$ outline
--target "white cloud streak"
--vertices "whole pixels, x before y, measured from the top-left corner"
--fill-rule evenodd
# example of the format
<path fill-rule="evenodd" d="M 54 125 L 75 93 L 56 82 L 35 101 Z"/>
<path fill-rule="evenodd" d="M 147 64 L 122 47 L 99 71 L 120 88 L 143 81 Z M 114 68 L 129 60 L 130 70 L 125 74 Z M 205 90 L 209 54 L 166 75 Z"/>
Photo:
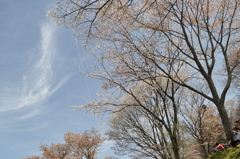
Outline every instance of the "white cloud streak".
<path fill-rule="evenodd" d="M 45 23 L 41 28 L 41 38 L 42 36 L 41 45 L 41 56 L 38 62 L 33 66 L 32 65 L 32 69 L 28 75 L 23 77 L 24 83 L 24 88 L 22 92 L 21 93 L 20 103 L 18 104 L 18 108 L 22 108 L 28 106 L 30 106 L 38 102 L 42 101 L 48 97 L 54 92 L 52 91 L 51 90 L 51 85 L 53 73 L 52 68 L 54 58 L 55 54 L 55 49 L 53 46 L 53 40 L 54 42 L 53 35 L 55 30 L 55 26 L 53 24 L 49 23 Z"/>
<path fill-rule="evenodd" d="M 7 81 L 1 82 L 5 85 L 0 92 L 1 97 L 0 98 L 0 113 L 14 112 L 15 111 L 17 115 L 17 118 L 21 120 L 30 118 L 40 114 L 42 109 L 37 108 L 41 105 L 40 104 L 47 100 L 50 96 L 60 88 L 68 79 L 66 78 L 56 83 L 54 76 L 53 66 L 56 53 L 54 34 L 56 30 L 56 27 L 53 22 L 45 22 L 41 27 L 41 36 L 40 47 L 38 53 L 31 53 L 30 57 L 35 61 L 33 65 L 29 65 L 27 71 L 26 69 L 25 75 L 22 75 L 22 81 Z"/>

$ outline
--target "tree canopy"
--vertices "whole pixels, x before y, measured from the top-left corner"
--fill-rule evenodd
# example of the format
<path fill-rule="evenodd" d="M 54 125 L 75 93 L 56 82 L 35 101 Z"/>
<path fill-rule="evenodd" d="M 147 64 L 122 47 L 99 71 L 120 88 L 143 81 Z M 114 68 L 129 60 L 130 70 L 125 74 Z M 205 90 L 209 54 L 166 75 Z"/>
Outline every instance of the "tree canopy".
<path fill-rule="evenodd" d="M 41 144 L 39 148 L 42 152 L 41 156 L 32 156 L 25 158 L 28 159 L 96 159 L 96 155 L 98 154 L 100 146 L 106 140 L 98 133 L 100 132 L 93 129 L 91 130 L 85 130 L 85 132 L 81 133 L 75 133 L 69 132 L 64 135 L 64 137 L 65 143 L 60 143 L 56 144 L 52 143 L 51 145 L 43 144 Z"/>
<path fill-rule="evenodd" d="M 239 67 L 240 17 L 240 0 L 60 0 L 53 10 L 50 11 L 48 15 L 54 19 L 58 24 L 73 28 L 75 32 L 75 36 L 80 40 L 85 40 L 87 49 L 94 47 L 93 54 L 102 66 L 90 75 L 91 77 L 103 80 L 103 88 L 111 91 L 110 95 L 100 100 L 91 102 L 79 108 L 87 107 L 96 112 L 108 111 L 116 112 L 116 107 L 120 108 L 122 99 L 126 94 L 132 96 L 136 102 L 139 102 L 138 98 L 133 93 L 134 87 L 138 84 L 142 82 L 153 88 L 162 88 L 157 86 L 162 84 L 157 79 L 167 79 L 172 83 L 185 89 L 191 94 L 191 92 L 199 95 L 214 104 L 218 111 L 224 130 L 226 136 L 229 140 L 232 135 L 231 128 L 231 124 L 225 105 L 226 97 L 233 80 L 233 76 Z M 124 105 L 129 108 L 135 105 Z M 160 97 L 161 93 L 157 92 L 156 95 Z M 201 88 L 205 85 L 205 89 Z"/>

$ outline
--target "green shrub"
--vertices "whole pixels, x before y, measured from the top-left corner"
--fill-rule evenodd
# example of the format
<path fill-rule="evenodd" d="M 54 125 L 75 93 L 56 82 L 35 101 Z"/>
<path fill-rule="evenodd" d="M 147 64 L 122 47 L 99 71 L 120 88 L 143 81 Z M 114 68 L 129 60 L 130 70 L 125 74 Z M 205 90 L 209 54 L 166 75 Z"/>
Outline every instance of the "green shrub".
<path fill-rule="evenodd" d="M 210 159 L 240 159 L 240 148 L 229 148 L 229 149 L 221 151 L 219 151 L 215 153 L 214 153 L 207 158 Z"/>

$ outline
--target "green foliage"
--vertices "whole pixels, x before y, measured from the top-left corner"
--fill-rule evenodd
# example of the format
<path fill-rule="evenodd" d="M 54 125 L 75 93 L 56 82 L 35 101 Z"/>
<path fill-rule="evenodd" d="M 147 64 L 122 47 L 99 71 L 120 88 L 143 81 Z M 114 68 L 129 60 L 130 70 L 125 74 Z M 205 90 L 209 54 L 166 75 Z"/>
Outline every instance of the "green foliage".
<path fill-rule="evenodd" d="M 219 151 L 215 153 L 214 153 L 207 158 L 210 159 L 240 159 L 240 148 L 230 148 L 228 149 L 223 151 Z"/>

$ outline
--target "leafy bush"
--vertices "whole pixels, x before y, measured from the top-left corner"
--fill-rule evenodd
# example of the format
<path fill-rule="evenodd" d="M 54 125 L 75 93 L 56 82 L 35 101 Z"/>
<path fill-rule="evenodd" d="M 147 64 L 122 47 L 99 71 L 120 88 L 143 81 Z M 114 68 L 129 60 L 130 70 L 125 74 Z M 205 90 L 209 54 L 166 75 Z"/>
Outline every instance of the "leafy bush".
<path fill-rule="evenodd" d="M 219 151 L 215 153 L 214 153 L 207 158 L 210 159 L 240 159 L 240 148 L 229 148 L 229 149 L 221 151 Z"/>

